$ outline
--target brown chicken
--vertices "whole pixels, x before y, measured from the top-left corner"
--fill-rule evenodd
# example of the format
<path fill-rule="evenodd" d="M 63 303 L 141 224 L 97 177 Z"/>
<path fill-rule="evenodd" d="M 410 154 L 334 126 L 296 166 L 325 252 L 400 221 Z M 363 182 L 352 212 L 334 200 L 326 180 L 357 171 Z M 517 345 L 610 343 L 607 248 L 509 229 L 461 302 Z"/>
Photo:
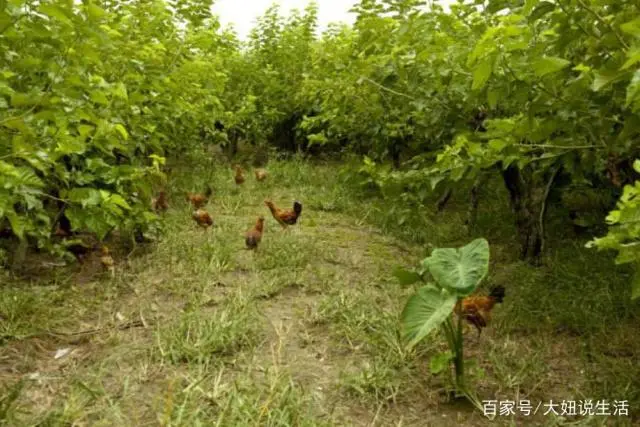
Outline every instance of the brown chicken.
<path fill-rule="evenodd" d="M 490 320 L 492 310 L 497 303 L 502 303 L 505 295 L 505 288 L 502 286 L 497 286 L 492 288 L 488 296 L 470 296 L 463 299 L 457 308 L 457 312 L 468 322 L 478 330 L 478 338 L 479 338 L 483 328 L 486 327 Z"/>
<path fill-rule="evenodd" d="M 256 180 L 260 181 L 264 181 L 267 177 L 267 171 L 264 169 L 255 169 L 254 173 L 255 173 Z"/>
<path fill-rule="evenodd" d="M 213 191 L 211 187 L 208 185 L 204 194 L 188 192 L 186 198 L 196 209 L 198 209 L 204 206 L 208 203 L 210 197 Z"/>
<path fill-rule="evenodd" d="M 206 230 L 209 227 L 213 225 L 213 221 L 212 218 L 208 212 L 202 209 L 199 209 L 192 214 L 192 218 L 196 221 L 199 226 Z"/>
<path fill-rule="evenodd" d="M 160 191 L 158 195 L 158 197 L 152 199 L 152 208 L 155 212 L 160 211 L 164 212 L 168 209 L 168 205 L 165 191 Z"/>
<path fill-rule="evenodd" d="M 110 249 L 106 246 L 102 246 L 101 248 L 101 252 L 102 254 L 100 258 L 100 261 L 103 267 L 110 272 L 112 277 L 115 275 L 115 264 L 114 260 L 110 254 Z"/>
<path fill-rule="evenodd" d="M 302 210 L 302 204 L 296 200 L 293 205 L 293 209 L 280 209 L 275 206 L 271 200 L 265 200 L 265 204 L 270 210 L 272 215 L 277 222 L 281 225 L 284 230 L 287 226 L 296 224 Z"/>
<path fill-rule="evenodd" d="M 245 177 L 244 177 L 242 168 L 238 165 L 235 165 L 235 174 L 234 179 L 236 184 L 239 185 L 244 183 L 245 181 Z"/>
<path fill-rule="evenodd" d="M 261 241 L 263 233 L 264 227 L 264 222 L 265 218 L 262 216 L 260 216 L 257 221 L 254 227 L 246 233 L 245 240 L 246 246 L 248 250 L 256 249 Z"/>

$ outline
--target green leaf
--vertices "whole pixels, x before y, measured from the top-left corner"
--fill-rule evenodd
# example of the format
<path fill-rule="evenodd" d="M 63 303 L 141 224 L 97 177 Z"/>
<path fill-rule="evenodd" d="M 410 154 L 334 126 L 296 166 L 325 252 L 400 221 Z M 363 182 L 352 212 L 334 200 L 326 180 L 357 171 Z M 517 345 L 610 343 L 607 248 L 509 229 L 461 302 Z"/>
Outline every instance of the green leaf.
<path fill-rule="evenodd" d="M 633 105 L 632 111 L 635 112 L 640 109 L 640 69 L 634 73 L 634 75 L 627 89 L 625 107 L 630 107 L 628 106 Z"/>
<path fill-rule="evenodd" d="M 491 109 L 495 109 L 497 105 L 499 97 L 499 91 L 489 90 L 487 92 L 487 101 Z"/>
<path fill-rule="evenodd" d="M 123 83 L 119 82 L 120 83 L 115 84 L 112 90 L 112 93 L 114 97 L 126 100 L 128 99 L 128 95 L 126 87 Z"/>
<path fill-rule="evenodd" d="M 435 189 L 438 183 L 442 182 L 445 178 L 445 177 L 441 175 L 437 175 L 439 176 L 431 177 L 429 180 L 431 188 L 433 191 Z"/>
<path fill-rule="evenodd" d="M 407 342 L 408 348 L 412 348 L 423 339 L 431 332 L 442 324 L 452 312 L 457 300 L 456 295 L 450 293 L 443 289 L 439 289 L 432 285 L 428 285 L 419 289 L 414 295 L 410 297 L 401 315 L 403 327 L 404 338 Z"/>
<path fill-rule="evenodd" d="M 24 240 L 26 227 L 27 224 L 25 219 L 17 214 L 14 210 L 8 210 L 5 214 L 10 224 L 11 228 L 13 232 L 20 240 Z"/>
<path fill-rule="evenodd" d="M 40 4 L 39 11 L 42 13 L 69 26 L 74 26 L 73 22 L 69 19 L 67 11 L 60 6 L 48 3 Z"/>
<path fill-rule="evenodd" d="M 489 245 L 486 239 L 479 238 L 461 248 L 440 248 L 434 249 L 430 257 L 426 258 L 423 263 L 430 273 L 441 286 L 461 296 L 467 295 L 473 292 L 488 273 L 489 261 Z"/>
<path fill-rule="evenodd" d="M 526 0 L 523 7 L 522 13 L 525 15 L 529 15 L 529 14 L 539 2 L 541 0 Z"/>
<path fill-rule="evenodd" d="M 640 37 L 640 17 L 638 17 L 633 20 L 623 24 L 620 27 L 621 30 L 626 33 L 632 35 L 636 37 Z"/>
<path fill-rule="evenodd" d="M 152 159 L 152 163 L 154 167 L 158 167 L 161 165 L 165 165 L 166 161 L 166 158 L 162 156 L 159 156 L 155 154 L 153 154 L 149 155 L 149 158 Z"/>
<path fill-rule="evenodd" d="M 36 105 L 39 102 L 40 98 L 31 94 L 15 92 L 11 96 L 11 106 L 17 108 Z"/>
<path fill-rule="evenodd" d="M 94 102 L 98 104 L 104 105 L 108 105 L 109 103 L 108 99 L 104 92 L 100 91 L 92 91 L 90 95 L 90 99 Z"/>
<path fill-rule="evenodd" d="M 77 128 L 79 133 L 81 137 L 85 138 L 91 134 L 94 131 L 95 127 L 94 126 L 81 124 Z"/>
<path fill-rule="evenodd" d="M 45 183 L 41 180 L 31 168 L 25 167 L 19 167 L 21 168 L 16 168 L 15 179 L 16 186 L 17 185 L 25 187 L 40 188 L 44 187 Z"/>
<path fill-rule="evenodd" d="M 619 77 L 619 74 L 615 73 L 613 74 L 609 73 L 605 74 L 597 72 L 595 74 L 595 78 L 592 84 L 592 90 L 597 92 L 610 83 Z"/>
<path fill-rule="evenodd" d="M 116 124 L 115 126 L 114 124 L 114 129 L 118 132 L 123 139 L 126 140 L 128 139 L 129 135 L 125 127 L 121 124 Z"/>
<path fill-rule="evenodd" d="M 74 230 L 86 229 L 97 234 L 98 240 L 102 240 L 106 235 L 114 226 L 105 216 L 103 211 L 99 209 L 88 209 L 77 206 L 69 206 L 65 212 L 71 223 Z"/>
<path fill-rule="evenodd" d="M 508 144 L 507 142 L 502 139 L 491 139 L 488 144 L 491 149 L 497 152 L 501 152 Z"/>
<path fill-rule="evenodd" d="M 56 151 L 64 155 L 71 154 L 83 154 L 86 150 L 86 144 L 80 138 L 76 138 L 67 136 L 59 139 L 57 146 Z"/>
<path fill-rule="evenodd" d="M 529 21 L 533 21 L 537 20 L 541 18 L 545 15 L 555 10 L 556 5 L 548 1 L 542 1 L 533 11 L 529 16 Z"/>
<path fill-rule="evenodd" d="M 492 58 L 487 58 L 479 64 L 474 71 L 473 74 L 472 90 L 478 90 L 484 87 L 484 86 L 490 77 L 492 73 L 493 66 L 493 62 Z"/>
<path fill-rule="evenodd" d="M 116 205 L 125 209 L 129 210 L 132 208 L 131 207 L 128 203 L 121 195 L 117 194 L 111 194 L 108 199 L 110 203 L 112 203 Z"/>
<path fill-rule="evenodd" d="M 640 48 L 634 48 L 636 49 L 631 49 L 627 54 L 627 60 L 620 69 L 625 70 L 629 68 L 639 62 L 640 62 Z"/>
<path fill-rule="evenodd" d="M 97 206 L 102 202 L 102 196 L 99 190 L 93 188 L 83 187 L 78 188 L 74 188 L 70 191 L 68 195 L 68 199 L 72 202 L 79 203 L 84 207 Z"/>
<path fill-rule="evenodd" d="M 532 67 L 535 74 L 540 77 L 544 76 L 548 74 L 557 72 L 569 66 L 571 62 L 562 58 L 545 56 L 537 59 L 532 63 Z"/>
<path fill-rule="evenodd" d="M 393 272 L 393 274 L 399 281 L 400 285 L 407 286 L 415 283 L 421 280 L 421 276 L 417 272 L 413 271 L 407 270 L 401 267 L 397 267 Z"/>
<path fill-rule="evenodd" d="M 98 19 L 101 18 L 106 15 L 106 11 L 101 8 L 93 3 L 89 3 L 87 7 L 87 11 L 89 16 L 94 19 Z"/>
<path fill-rule="evenodd" d="M 575 71 L 579 71 L 582 73 L 587 73 L 591 71 L 591 67 L 581 63 L 572 68 Z"/>
<path fill-rule="evenodd" d="M 157 221 L 161 218 L 158 215 L 152 212 L 145 211 L 144 213 L 143 211 L 143 217 L 146 222 L 152 222 Z"/>

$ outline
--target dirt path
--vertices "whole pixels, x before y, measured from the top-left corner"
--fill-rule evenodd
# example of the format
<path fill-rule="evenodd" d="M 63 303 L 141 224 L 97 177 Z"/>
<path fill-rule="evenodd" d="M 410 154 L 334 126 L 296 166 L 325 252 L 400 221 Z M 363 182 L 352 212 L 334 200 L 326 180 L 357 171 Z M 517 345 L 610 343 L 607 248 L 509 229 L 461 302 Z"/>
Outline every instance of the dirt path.
<path fill-rule="evenodd" d="M 0 298 L 4 343 L 0 349 L 0 384 L 3 390 L 0 414 L 11 425 L 89 425 L 352 426 L 475 426 L 508 424 L 508 419 L 491 422 L 469 407 L 442 403 L 443 382 L 428 373 L 429 354 L 442 348 L 439 339 L 407 353 L 398 335 L 398 316 L 411 290 L 400 287 L 392 274 L 394 267 L 415 265 L 423 251 L 387 236 L 362 222 L 373 207 L 359 206 L 359 218 L 341 213 L 340 207 L 352 201 L 335 183 L 335 171 L 330 168 L 313 168 L 293 163 L 279 163 L 265 184 L 252 181 L 237 189 L 228 170 L 217 171 L 213 177 L 214 196 L 207 208 L 214 216 L 215 226 L 205 232 L 194 225 L 182 191 L 203 188 L 197 173 L 176 178 L 162 241 L 126 260 L 116 251 L 117 271 L 115 279 L 96 273 L 90 261 L 86 267 L 53 270 L 34 282 L 14 283 L 4 289 Z M 283 232 L 262 203 L 268 197 L 281 206 L 301 199 L 304 207 L 300 223 Z M 469 347 L 469 357 L 510 351 L 517 361 L 522 342 L 508 337 L 494 344 L 489 330 L 485 343 Z M 258 252 L 245 251 L 243 234 L 261 213 L 267 217 L 265 236 Z M 495 385 L 484 390 L 491 395 Z"/>

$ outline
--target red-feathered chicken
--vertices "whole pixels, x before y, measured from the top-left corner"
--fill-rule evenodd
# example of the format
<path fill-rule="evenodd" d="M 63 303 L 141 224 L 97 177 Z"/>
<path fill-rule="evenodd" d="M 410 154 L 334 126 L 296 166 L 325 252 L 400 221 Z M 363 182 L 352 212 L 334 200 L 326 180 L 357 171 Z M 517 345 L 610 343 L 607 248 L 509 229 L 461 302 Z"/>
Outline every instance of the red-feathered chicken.
<path fill-rule="evenodd" d="M 256 180 L 261 181 L 265 180 L 267 177 L 267 171 L 264 169 L 255 169 L 254 172 Z"/>
<path fill-rule="evenodd" d="M 264 222 L 265 218 L 262 216 L 260 216 L 257 221 L 254 227 L 246 233 L 245 240 L 246 246 L 249 250 L 253 249 L 257 249 L 258 246 L 261 241 L 263 233 L 264 227 Z"/>
<path fill-rule="evenodd" d="M 265 204 L 270 210 L 272 215 L 276 220 L 285 230 L 288 225 L 292 225 L 296 224 L 302 210 L 302 204 L 296 200 L 293 205 L 293 209 L 280 209 L 275 206 L 271 200 L 265 200 Z"/>
<path fill-rule="evenodd" d="M 186 198 L 194 207 L 194 208 L 198 209 L 207 204 L 211 195 L 213 191 L 211 187 L 208 185 L 204 194 L 192 193 L 188 192 Z"/>
<path fill-rule="evenodd" d="M 245 182 L 245 178 L 243 173 L 243 169 L 238 165 L 235 165 L 235 172 L 234 179 L 236 184 L 239 185 L 243 184 Z"/>
<path fill-rule="evenodd" d="M 497 303 L 502 303 L 505 295 L 505 288 L 502 286 L 497 286 L 492 288 L 488 296 L 470 296 L 463 299 L 457 308 L 457 312 L 468 322 L 478 330 L 478 338 L 482 332 L 482 328 L 486 327 L 490 320 L 492 310 Z"/>
<path fill-rule="evenodd" d="M 152 208 L 155 212 L 160 211 L 164 212 L 168 209 L 168 205 L 165 191 L 160 191 L 158 195 L 158 197 L 152 199 Z"/>
<path fill-rule="evenodd" d="M 209 227 L 213 225 L 213 221 L 212 218 L 208 212 L 202 209 L 198 209 L 197 211 L 193 212 L 192 217 L 197 223 L 199 226 L 206 230 Z"/>

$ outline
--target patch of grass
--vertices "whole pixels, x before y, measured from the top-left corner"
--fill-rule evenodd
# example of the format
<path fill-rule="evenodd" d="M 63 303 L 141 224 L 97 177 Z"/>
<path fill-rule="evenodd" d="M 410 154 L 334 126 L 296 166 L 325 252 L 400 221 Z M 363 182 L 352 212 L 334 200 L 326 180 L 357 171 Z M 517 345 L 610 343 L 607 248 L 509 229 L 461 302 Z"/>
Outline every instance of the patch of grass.
<path fill-rule="evenodd" d="M 396 401 L 398 394 L 403 393 L 407 388 L 407 380 L 409 375 L 402 375 L 397 368 L 392 367 L 385 360 L 374 359 L 373 362 L 366 361 L 356 372 L 345 374 L 342 379 L 342 386 L 344 391 L 348 394 L 353 396 L 357 399 L 361 399 L 366 403 L 371 403 L 375 405 L 382 403 L 388 404 Z"/>
<path fill-rule="evenodd" d="M 264 372 L 246 371 L 237 380 L 231 381 L 224 367 L 216 369 L 210 366 L 206 369 L 196 370 L 192 369 L 179 378 L 174 378 L 166 385 L 161 398 L 154 404 L 157 421 L 162 425 L 173 426 L 209 425 L 226 426 L 253 425 L 276 426 L 315 426 L 332 425 L 318 418 L 314 414 L 309 395 L 295 383 L 289 373 L 275 368 L 270 368 Z"/>
<path fill-rule="evenodd" d="M 315 244 L 310 235 L 303 235 L 297 230 L 287 230 L 269 237 L 269 241 L 265 241 L 253 259 L 255 268 L 261 271 L 265 271 L 277 269 L 293 270 L 302 268 L 313 262 L 314 258 L 318 256 Z"/>
<path fill-rule="evenodd" d="M 399 325 L 397 312 L 387 311 L 388 301 L 382 300 L 383 296 L 361 293 L 356 289 L 344 289 L 335 291 L 322 299 L 316 312 L 310 320 L 311 324 L 327 324 L 333 336 L 345 346 L 348 351 L 358 351 L 370 346 L 374 350 L 380 346 L 390 349 L 398 350 L 402 353 L 400 342 L 397 333 Z M 391 306 L 395 309 L 395 303 Z"/>
<path fill-rule="evenodd" d="M 7 424 L 16 422 L 16 416 L 15 412 L 16 408 L 16 402 L 20 396 L 21 393 L 24 386 L 24 381 L 20 380 L 12 384 L 5 385 L 0 391 L 0 421 Z"/>
<path fill-rule="evenodd" d="M 257 343 L 260 337 L 260 328 L 261 320 L 255 305 L 236 297 L 225 301 L 225 305 L 213 311 L 193 311 L 184 313 L 171 325 L 159 328 L 156 335 L 157 349 L 161 357 L 175 363 L 201 363 L 212 360 L 215 356 L 228 356 Z"/>
<path fill-rule="evenodd" d="M 328 426 L 333 424 L 314 416 L 314 410 L 311 405 L 310 395 L 298 386 L 289 374 L 270 367 L 265 374 L 260 387 L 255 386 L 255 377 L 252 381 L 250 376 L 244 377 L 245 379 L 235 383 L 233 388 L 228 391 L 224 408 L 218 419 L 221 425 L 233 426 L 240 425 L 291 426 Z"/>

